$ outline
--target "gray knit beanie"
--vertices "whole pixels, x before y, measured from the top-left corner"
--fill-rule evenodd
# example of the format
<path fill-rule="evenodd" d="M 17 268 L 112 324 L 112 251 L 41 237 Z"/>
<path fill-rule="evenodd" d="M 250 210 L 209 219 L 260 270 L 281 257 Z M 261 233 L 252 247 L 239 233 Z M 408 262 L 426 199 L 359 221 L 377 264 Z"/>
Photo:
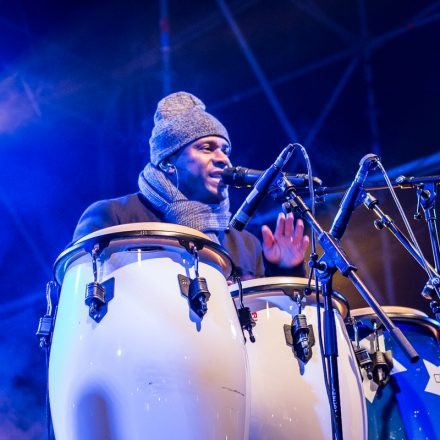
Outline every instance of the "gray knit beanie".
<path fill-rule="evenodd" d="M 203 102 L 193 95 L 187 92 L 179 92 L 168 95 L 159 101 L 154 117 L 154 125 L 151 136 L 149 140 L 150 148 L 150 162 L 157 166 L 161 161 L 189 143 L 206 136 L 218 136 L 224 138 L 230 144 L 229 136 L 225 127 L 213 116 L 205 111 L 205 106 Z"/>

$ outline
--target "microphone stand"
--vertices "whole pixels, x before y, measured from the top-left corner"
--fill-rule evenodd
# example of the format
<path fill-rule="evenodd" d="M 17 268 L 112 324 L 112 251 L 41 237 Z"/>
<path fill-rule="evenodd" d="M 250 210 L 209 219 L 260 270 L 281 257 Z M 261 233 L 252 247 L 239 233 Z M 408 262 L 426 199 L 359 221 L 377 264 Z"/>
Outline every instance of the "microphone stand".
<path fill-rule="evenodd" d="M 419 206 L 423 207 L 425 219 L 428 225 L 430 240 L 434 259 L 435 269 L 427 261 L 427 266 L 429 279 L 422 291 L 422 296 L 431 301 L 429 305 L 436 319 L 440 322 L 440 277 L 439 273 L 440 265 L 440 250 L 439 239 L 436 222 L 436 209 L 435 205 L 436 197 L 436 185 L 440 183 L 440 176 L 409 177 L 399 176 L 391 187 L 401 189 L 408 189 L 413 188 L 417 189 L 418 200 L 417 211 L 414 218 L 418 220 L 423 219 L 419 211 Z M 379 229 L 386 227 L 426 271 L 423 260 L 417 249 L 413 244 L 399 229 L 394 223 L 392 219 L 388 216 L 379 208 L 377 199 L 365 191 L 375 191 L 389 189 L 388 186 L 372 186 L 364 188 L 360 193 L 359 199 L 366 207 L 374 212 L 378 218 L 375 222 L 375 226 Z M 315 196 L 322 200 L 326 195 L 333 194 L 344 193 L 349 187 L 349 185 L 336 187 L 326 187 L 322 186 L 315 189 Z M 306 196 L 308 195 L 307 189 L 299 188 L 296 193 Z M 436 295 L 435 300 L 431 297 L 434 291 Z"/>
<path fill-rule="evenodd" d="M 429 184 L 440 184 L 440 174 L 439 176 L 411 177 L 399 176 L 391 186 L 395 189 L 401 189 L 420 188 Z M 349 189 L 350 185 L 346 185 L 331 187 L 327 187 L 321 185 L 314 189 L 315 197 L 322 198 L 328 195 L 335 194 L 343 194 Z M 390 188 L 386 185 L 376 185 L 372 186 L 364 187 L 365 191 L 376 191 L 387 190 Z M 298 188 L 297 193 L 301 195 L 308 196 L 309 192 L 308 188 Z M 432 191 L 429 188 L 428 190 L 435 200 L 435 187 Z"/>
<path fill-rule="evenodd" d="M 384 213 L 378 205 L 379 203 L 375 197 L 364 191 L 360 197 L 365 207 L 374 212 L 374 214 L 378 217 L 374 223 L 377 229 L 383 229 L 384 227 L 390 231 L 403 246 L 425 270 L 425 266 L 423 260 L 417 249 L 414 245 L 403 233 L 389 216 Z M 433 299 L 430 294 L 430 290 L 435 290 L 438 300 L 440 300 L 440 276 L 437 268 L 432 267 L 429 262 L 425 262 L 430 273 L 428 274 L 429 280 L 422 293 L 423 296 L 428 299 Z M 439 311 L 432 310 L 436 315 L 436 319 L 440 321 L 440 316 Z M 428 286 L 429 282 L 432 282 L 432 288 Z"/>
<path fill-rule="evenodd" d="M 436 208 L 435 204 L 436 200 L 436 182 L 421 183 L 417 189 L 418 199 L 424 212 L 425 219 L 428 225 L 429 233 L 436 271 L 439 271 L 440 263 L 439 239 L 436 222 Z"/>
<path fill-rule="evenodd" d="M 337 360 L 338 354 L 337 347 L 336 326 L 332 302 L 332 281 L 334 273 L 338 270 L 346 277 L 350 279 L 363 298 L 370 306 L 381 322 L 412 363 L 417 362 L 420 357 L 409 342 L 381 308 L 379 304 L 360 278 L 356 273 L 357 267 L 352 263 L 339 243 L 331 234 L 325 231 L 318 222 L 286 176 L 282 177 L 277 183 L 282 190 L 284 198 L 294 212 L 307 222 L 318 237 L 318 242 L 325 252 L 319 260 L 310 259 L 309 266 L 316 269 L 317 276 L 321 283 L 324 300 L 324 334 L 325 338 L 324 355 L 327 367 L 332 409 L 334 414 L 332 418 L 332 440 L 343 440 L 341 406 L 339 390 L 339 378 Z"/>

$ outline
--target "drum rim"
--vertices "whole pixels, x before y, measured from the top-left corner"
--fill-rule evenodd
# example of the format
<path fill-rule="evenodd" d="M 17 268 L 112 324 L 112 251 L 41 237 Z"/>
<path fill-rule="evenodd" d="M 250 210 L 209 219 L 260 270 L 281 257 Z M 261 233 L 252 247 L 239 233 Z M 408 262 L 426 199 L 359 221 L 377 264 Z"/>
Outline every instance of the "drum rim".
<path fill-rule="evenodd" d="M 254 294 L 259 295 L 263 292 L 277 289 L 282 291 L 283 285 L 285 288 L 289 287 L 293 289 L 293 284 L 300 284 L 306 287 L 308 282 L 308 278 L 298 277 L 292 277 L 283 276 L 279 277 L 265 277 L 242 281 L 243 295 L 248 297 L 248 298 Z M 334 291 L 333 294 L 333 302 L 339 313 L 344 319 L 349 316 L 350 308 L 348 300 L 340 292 Z M 238 285 L 234 284 L 229 286 L 230 295 L 234 298 L 238 298 Z M 313 293 L 306 298 L 314 297 L 313 299 L 317 296 Z M 259 287 L 265 287 L 257 291 L 254 290 Z M 311 288 L 314 289 L 314 283 L 312 282 Z M 320 304 L 323 304 L 323 299 L 321 298 Z M 274 294 L 268 296 L 279 296 Z M 266 279 L 266 283 L 262 281 Z"/>
<path fill-rule="evenodd" d="M 235 272 L 235 266 L 231 257 L 224 247 L 214 241 L 210 240 L 208 236 L 194 229 L 184 226 L 158 222 L 146 222 L 142 223 L 133 223 L 113 226 L 95 231 L 79 239 L 63 251 L 56 259 L 53 268 L 54 276 L 56 281 L 61 284 L 68 266 L 81 257 L 88 254 L 95 244 L 110 242 L 116 240 L 149 238 L 164 239 L 168 239 L 179 242 L 180 246 L 185 247 L 180 241 L 189 242 L 194 242 L 199 246 L 206 247 L 215 252 L 225 263 L 225 267 L 226 279 Z"/>
<path fill-rule="evenodd" d="M 417 323 L 426 328 L 431 332 L 436 339 L 439 344 L 440 342 L 440 323 L 430 317 L 425 313 L 417 309 L 407 307 L 395 306 L 382 306 L 382 308 L 390 319 L 405 323 Z M 361 308 L 352 310 L 352 316 L 356 318 L 363 318 L 373 316 L 377 316 L 370 307 Z"/>

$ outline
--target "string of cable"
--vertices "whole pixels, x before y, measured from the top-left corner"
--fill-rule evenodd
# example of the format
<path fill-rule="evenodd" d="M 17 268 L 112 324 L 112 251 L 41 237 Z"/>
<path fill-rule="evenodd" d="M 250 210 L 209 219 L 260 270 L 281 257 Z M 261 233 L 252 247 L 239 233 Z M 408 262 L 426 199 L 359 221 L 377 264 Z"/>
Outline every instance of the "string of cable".
<path fill-rule="evenodd" d="M 412 241 L 414 246 L 415 246 L 420 257 L 422 261 L 423 266 L 425 270 L 428 275 L 430 282 L 432 283 L 434 276 L 428 266 L 428 262 L 422 252 L 419 244 L 414 234 L 412 229 L 406 216 L 388 175 L 382 163 L 378 159 L 377 164 L 384 177 L 386 184 L 390 191 L 394 201 L 398 209 L 400 215 L 403 221 Z"/>
<path fill-rule="evenodd" d="M 336 415 L 335 415 L 328 377 L 328 370 L 324 354 L 324 348 L 322 326 L 320 300 L 320 290 L 318 278 L 314 267 L 311 267 L 308 278 L 308 289 L 311 289 L 311 281 L 313 277 L 315 281 L 316 307 L 317 311 L 318 336 L 324 380 L 333 426 L 336 426 Z M 307 169 L 309 193 L 312 216 L 315 217 L 315 194 L 313 184 L 313 176 L 311 162 L 306 150 L 300 143 L 294 143 L 293 145 L 299 148 L 305 161 Z M 316 242 L 316 233 L 312 227 L 311 236 L 312 255 L 317 255 Z"/>

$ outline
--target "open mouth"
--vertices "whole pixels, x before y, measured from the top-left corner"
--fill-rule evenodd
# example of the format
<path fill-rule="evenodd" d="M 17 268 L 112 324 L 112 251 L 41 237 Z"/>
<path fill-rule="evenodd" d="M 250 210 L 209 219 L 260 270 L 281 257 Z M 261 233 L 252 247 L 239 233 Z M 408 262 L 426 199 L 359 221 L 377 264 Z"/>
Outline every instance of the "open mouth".
<path fill-rule="evenodd" d="M 221 172 L 217 173 L 213 173 L 209 174 L 209 177 L 212 179 L 216 179 L 214 180 L 220 181 L 221 177 Z"/>

